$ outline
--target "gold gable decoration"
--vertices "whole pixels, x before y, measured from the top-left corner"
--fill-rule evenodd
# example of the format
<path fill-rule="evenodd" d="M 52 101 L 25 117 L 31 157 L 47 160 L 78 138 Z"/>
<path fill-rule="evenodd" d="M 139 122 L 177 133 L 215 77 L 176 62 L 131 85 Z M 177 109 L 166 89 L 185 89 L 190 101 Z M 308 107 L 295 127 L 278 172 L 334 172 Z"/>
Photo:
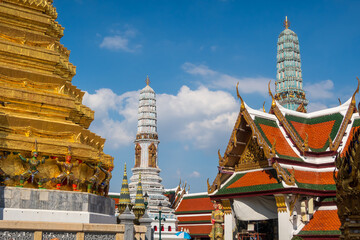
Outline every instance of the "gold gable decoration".
<path fill-rule="evenodd" d="M 236 88 L 237 95 L 241 102 L 240 111 L 223 157 L 218 150 L 219 166 L 223 169 L 229 171 L 239 171 L 267 167 L 268 163 L 267 159 L 271 159 L 277 155 L 273 152 L 263 137 L 246 108 L 245 103 L 239 93 L 238 87 L 239 83 L 237 83 Z M 217 190 L 220 186 L 230 175 L 219 172 L 212 184 L 207 179 L 208 192 L 209 194 Z M 240 139 L 241 136 L 244 139 Z"/>
<path fill-rule="evenodd" d="M 257 143 L 257 141 L 253 138 L 252 137 L 246 148 L 246 149 L 239 159 L 238 163 L 235 166 L 235 171 L 241 171 L 260 168 L 266 167 L 268 166 L 268 162 L 263 150 Z"/>

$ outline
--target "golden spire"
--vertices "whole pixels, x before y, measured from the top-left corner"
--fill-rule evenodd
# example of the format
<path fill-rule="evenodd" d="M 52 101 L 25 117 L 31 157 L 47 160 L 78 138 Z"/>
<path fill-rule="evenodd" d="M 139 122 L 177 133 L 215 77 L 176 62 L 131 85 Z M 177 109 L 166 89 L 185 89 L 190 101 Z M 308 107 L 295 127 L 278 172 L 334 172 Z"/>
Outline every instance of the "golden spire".
<path fill-rule="evenodd" d="M 148 86 L 150 82 L 149 77 L 147 74 L 146 83 Z"/>
<path fill-rule="evenodd" d="M 284 26 L 287 30 L 289 28 L 290 24 L 290 23 L 287 18 L 287 15 L 284 22 Z"/>

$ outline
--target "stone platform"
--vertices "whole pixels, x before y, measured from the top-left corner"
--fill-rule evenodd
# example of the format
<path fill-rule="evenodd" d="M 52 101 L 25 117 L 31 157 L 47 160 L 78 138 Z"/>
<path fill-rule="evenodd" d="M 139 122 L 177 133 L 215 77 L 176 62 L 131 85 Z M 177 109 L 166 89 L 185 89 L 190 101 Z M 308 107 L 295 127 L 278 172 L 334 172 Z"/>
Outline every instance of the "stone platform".
<path fill-rule="evenodd" d="M 63 191 L 42 189 L 35 189 L 11 187 L 0 187 L 0 220 L 27 221 L 65 222 L 70 223 L 98 223 L 115 224 L 116 222 L 114 200 L 110 198 L 82 192 Z"/>

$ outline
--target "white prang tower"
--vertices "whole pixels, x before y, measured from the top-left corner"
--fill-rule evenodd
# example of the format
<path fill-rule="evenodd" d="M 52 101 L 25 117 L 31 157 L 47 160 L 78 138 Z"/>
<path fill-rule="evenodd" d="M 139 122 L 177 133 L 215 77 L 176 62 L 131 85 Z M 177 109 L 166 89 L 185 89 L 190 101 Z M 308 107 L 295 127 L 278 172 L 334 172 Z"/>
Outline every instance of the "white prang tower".
<path fill-rule="evenodd" d="M 162 216 L 166 218 L 166 222 L 163 222 L 162 239 L 170 239 L 172 235 L 176 232 L 176 226 L 177 220 L 173 210 L 167 197 L 163 195 L 165 191 L 162 183 L 162 179 L 159 175 L 161 170 L 158 166 L 158 145 L 160 141 L 158 140 L 157 127 L 156 98 L 155 92 L 149 85 L 150 82 L 147 76 L 146 82 L 147 86 L 140 91 L 138 114 L 138 128 L 135 142 L 135 165 L 132 169 L 133 176 L 130 179 L 129 189 L 132 202 L 135 201 L 137 186 L 139 179 L 139 174 L 141 174 L 141 178 L 143 193 L 147 193 L 149 196 L 148 211 L 149 216 L 154 220 L 152 224 L 154 229 L 156 225 L 155 238 L 156 240 L 159 229 L 158 222 L 155 218 L 159 213 L 158 209 L 159 201 L 163 205 Z"/>

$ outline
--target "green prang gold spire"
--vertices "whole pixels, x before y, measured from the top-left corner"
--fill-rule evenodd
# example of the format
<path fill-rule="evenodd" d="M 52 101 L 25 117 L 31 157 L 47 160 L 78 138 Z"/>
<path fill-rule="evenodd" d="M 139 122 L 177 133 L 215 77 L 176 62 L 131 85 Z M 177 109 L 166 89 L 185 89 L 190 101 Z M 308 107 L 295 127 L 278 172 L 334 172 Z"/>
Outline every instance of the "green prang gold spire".
<path fill-rule="evenodd" d="M 130 195 L 128 185 L 127 175 L 126 166 L 126 162 L 124 168 L 124 173 L 123 177 L 122 186 L 119 199 L 118 209 L 120 214 L 122 214 L 125 210 L 128 205 L 130 210 L 132 206 L 131 205 Z"/>
<path fill-rule="evenodd" d="M 143 215 L 145 211 L 145 207 L 143 195 L 141 180 L 141 172 L 139 175 L 139 180 L 137 188 L 136 196 L 135 200 L 135 204 L 133 210 L 134 213 L 137 219 L 140 219 Z"/>
<path fill-rule="evenodd" d="M 286 18 L 284 24 L 285 29 L 281 32 L 278 38 L 277 47 L 277 73 L 275 85 L 275 99 L 284 107 L 295 111 L 299 111 L 306 112 L 306 108 L 308 104 L 308 100 L 306 99 L 305 92 L 303 89 L 303 83 L 301 66 L 300 49 L 298 37 L 295 32 L 289 29 L 290 24 L 287 17 Z"/>

